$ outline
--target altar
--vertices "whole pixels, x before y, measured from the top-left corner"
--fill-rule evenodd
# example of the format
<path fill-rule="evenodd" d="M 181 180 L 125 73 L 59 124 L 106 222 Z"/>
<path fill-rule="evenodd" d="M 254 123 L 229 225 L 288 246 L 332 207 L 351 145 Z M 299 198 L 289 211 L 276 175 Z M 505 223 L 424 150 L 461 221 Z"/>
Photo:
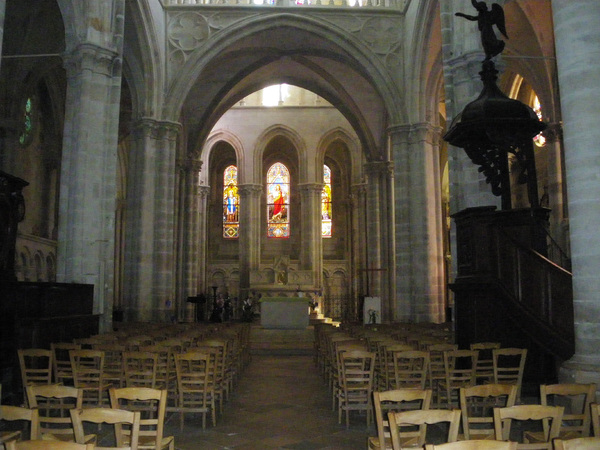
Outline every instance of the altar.
<path fill-rule="evenodd" d="M 305 329 L 309 324 L 308 299 L 304 297 L 264 297 L 260 300 L 261 316 L 261 324 L 263 328 L 280 329 Z"/>

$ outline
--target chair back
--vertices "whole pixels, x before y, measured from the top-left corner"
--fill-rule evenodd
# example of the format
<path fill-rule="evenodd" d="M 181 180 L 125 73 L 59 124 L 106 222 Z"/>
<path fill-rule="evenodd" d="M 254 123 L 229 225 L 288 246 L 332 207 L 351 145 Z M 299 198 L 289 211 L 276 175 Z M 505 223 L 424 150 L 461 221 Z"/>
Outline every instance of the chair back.
<path fill-rule="evenodd" d="M 51 439 L 75 440 L 74 431 L 69 412 L 70 409 L 78 408 L 82 408 L 83 400 L 83 390 L 74 387 L 52 384 L 54 385 L 31 385 L 27 387 L 27 397 L 31 408 L 36 408 L 39 412 L 39 429 L 40 437 L 45 438 L 45 436 Z"/>
<path fill-rule="evenodd" d="M 540 399 L 542 405 L 557 406 L 565 406 L 559 437 L 565 439 L 590 436 L 591 411 L 590 405 L 594 401 L 596 394 L 596 383 L 585 384 L 573 383 L 566 383 L 562 384 L 540 385 Z"/>
<path fill-rule="evenodd" d="M 408 427 L 419 426 L 419 435 L 415 446 L 421 448 L 425 445 L 427 436 L 427 425 L 443 423 L 449 423 L 448 434 L 445 440 L 447 442 L 453 442 L 457 440 L 460 423 L 460 418 L 461 412 L 457 409 L 452 410 L 432 409 L 427 410 L 420 410 L 397 412 L 390 412 L 388 415 L 392 440 L 392 445 L 394 449 L 401 449 L 402 427 Z"/>
<path fill-rule="evenodd" d="M 534 444 L 530 444 L 528 448 L 545 449 L 552 450 L 552 440 L 558 436 L 562 419 L 564 408 L 556 406 L 532 405 L 516 405 L 516 406 L 501 408 L 494 408 L 494 420 L 495 436 L 496 440 L 509 440 L 512 425 L 515 420 L 520 421 L 522 425 L 527 421 L 542 422 L 547 419 L 551 425 L 544 431 L 543 442 Z"/>
<path fill-rule="evenodd" d="M 498 342 L 478 342 L 470 344 L 470 349 L 478 351 L 478 357 L 476 371 L 476 375 L 478 382 L 490 382 L 493 378 L 493 361 L 492 350 L 500 348 L 501 344 Z"/>
<path fill-rule="evenodd" d="M 600 437 L 584 437 L 582 438 L 576 438 L 567 440 L 557 439 L 554 440 L 554 450 L 596 450 L 600 449 Z"/>
<path fill-rule="evenodd" d="M 392 411 L 396 412 L 400 411 L 418 409 L 429 409 L 431 403 L 432 393 L 430 389 L 398 389 L 379 392 L 373 392 L 373 398 L 374 406 L 379 445 L 380 449 L 391 448 L 391 434 L 387 414 Z"/>
<path fill-rule="evenodd" d="M 39 414 L 37 409 L 33 409 L 22 407 L 6 405 L 0 405 L 0 423 L 5 422 L 28 422 L 30 434 L 29 439 L 39 439 Z M 20 431 L 15 431 L 3 430 L 0 434 L 0 443 L 15 439 L 22 435 Z"/>
<path fill-rule="evenodd" d="M 27 400 L 25 390 L 26 386 L 33 384 L 50 384 L 52 380 L 53 355 L 51 350 L 34 348 L 28 349 L 19 349 L 17 350 L 21 374 L 22 387 L 26 405 Z"/>
<path fill-rule="evenodd" d="M 519 401 L 521 392 L 522 381 L 527 353 L 527 349 L 523 348 L 501 348 L 492 350 L 494 379 L 494 383 L 503 384 L 516 384 L 518 389 L 517 394 L 517 401 Z"/>
<path fill-rule="evenodd" d="M 125 379 L 125 387 L 142 387 L 155 388 L 158 364 L 158 354 L 153 352 L 133 351 L 125 351 L 122 358 L 123 364 L 123 371 Z"/>
<path fill-rule="evenodd" d="M 151 444 L 157 449 L 163 448 L 167 442 L 174 441 L 172 436 L 163 441 L 164 425 L 167 402 L 167 390 L 163 389 L 155 389 L 143 387 L 126 387 L 124 388 L 110 388 L 109 392 L 112 408 L 130 410 L 134 411 L 141 407 L 145 413 L 140 419 L 139 441 L 140 445 L 147 445 Z M 123 430 L 123 434 L 130 435 L 132 430 L 128 428 Z"/>
<path fill-rule="evenodd" d="M 459 392 L 464 440 L 487 439 L 493 438 L 495 432 L 494 426 L 493 407 L 509 407 L 514 406 L 516 400 L 517 388 L 515 385 L 494 384 L 487 384 L 461 388 Z"/>
<path fill-rule="evenodd" d="M 412 350 L 410 351 L 398 351 L 393 353 L 395 383 L 396 389 L 408 388 L 425 389 L 428 375 L 430 358 L 428 351 L 422 351 Z"/>
<path fill-rule="evenodd" d="M 140 423 L 140 412 L 134 412 L 125 410 L 108 408 L 95 408 L 76 409 L 69 410 L 73 424 L 76 443 L 83 444 L 86 438 L 84 431 L 84 423 L 90 423 L 98 425 L 109 424 L 114 426 L 116 448 L 127 448 L 132 450 L 136 450 L 138 446 Z M 129 435 L 123 434 L 123 425 L 129 425 L 131 431 Z"/>
<path fill-rule="evenodd" d="M 593 434 L 596 437 L 600 437 L 600 404 L 595 402 L 590 405 Z"/>
<path fill-rule="evenodd" d="M 73 386 L 74 383 L 71 363 L 69 354 L 70 350 L 77 350 L 81 349 L 81 345 L 67 342 L 61 342 L 57 343 L 51 343 L 51 350 L 53 354 L 53 370 L 54 382 L 66 385 Z"/>

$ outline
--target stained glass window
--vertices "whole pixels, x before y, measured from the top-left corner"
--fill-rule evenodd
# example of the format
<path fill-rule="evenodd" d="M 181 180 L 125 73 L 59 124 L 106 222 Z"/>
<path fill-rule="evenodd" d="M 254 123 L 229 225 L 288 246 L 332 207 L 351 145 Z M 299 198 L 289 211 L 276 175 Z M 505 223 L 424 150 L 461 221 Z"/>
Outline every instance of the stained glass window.
<path fill-rule="evenodd" d="M 20 145 L 24 145 L 26 144 L 31 133 L 33 128 L 32 119 L 32 99 L 28 97 L 25 103 L 23 122 L 23 131 L 19 138 Z"/>
<path fill-rule="evenodd" d="M 275 238 L 288 238 L 290 234 L 289 213 L 290 177 L 287 167 L 281 163 L 275 163 L 269 169 L 267 173 L 267 236 Z"/>
<path fill-rule="evenodd" d="M 322 192 L 322 206 L 321 210 L 322 214 L 322 237 L 327 238 L 332 237 L 332 209 L 331 172 L 330 168 L 326 165 L 324 165 L 324 186 Z"/>
<path fill-rule="evenodd" d="M 539 120 L 543 120 L 542 112 L 541 109 L 541 105 L 538 97 L 536 96 L 535 96 L 533 108 L 534 112 L 538 115 Z M 535 143 L 538 147 L 542 147 L 546 144 L 546 139 L 541 133 L 534 137 L 534 141 Z"/>
<path fill-rule="evenodd" d="M 235 239 L 239 237 L 239 199 L 237 179 L 237 166 L 231 165 L 224 170 L 223 207 L 223 237 L 227 239 Z"/>

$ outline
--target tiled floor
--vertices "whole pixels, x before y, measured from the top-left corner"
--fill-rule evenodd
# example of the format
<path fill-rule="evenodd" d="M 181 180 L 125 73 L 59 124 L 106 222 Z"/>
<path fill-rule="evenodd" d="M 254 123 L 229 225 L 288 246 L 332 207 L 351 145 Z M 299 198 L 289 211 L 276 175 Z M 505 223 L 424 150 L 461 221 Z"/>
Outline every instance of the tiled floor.
<path fill-rule="evenodd" d="M 213 427 L 208 419 L 207 429 L 202 430 L 199 416 L 187 416 L 183 433 L 179 428 L 179 416 L 171 415 L 167 418 L 166 433 L 175 436 L 176 448 L 181 449 L 356 449 L 366 449 L 367 436 L 377 434 L 374 425 L 367 429 L 365 416 L 353 413 L 350 427 L 338 424 L 337 411 L 332 411 L 331 397 L 326 384 L 313 362 L 312 356 L 305 351 L 293 351 L 294 341 L 299 350 L 307 347 L 301 336 L 295 334 L 289 345 L 292 351 L 282 350 L 281 340 L 270 331 L 254 329 L 252 334 L 254 343 L 264 341 L 259 351 L 255 351 L 250 364 L 246 369 L 232 396 L 225 405 L 223 414 L 217 417 L 217 426 Z M 270 353 L 264 344 L 265 337 L 272 340 L 278 350 Z M 276 335 L 286 336 L 284 330 Z M 297 353 L 288 356 L 284 353 Z"/>

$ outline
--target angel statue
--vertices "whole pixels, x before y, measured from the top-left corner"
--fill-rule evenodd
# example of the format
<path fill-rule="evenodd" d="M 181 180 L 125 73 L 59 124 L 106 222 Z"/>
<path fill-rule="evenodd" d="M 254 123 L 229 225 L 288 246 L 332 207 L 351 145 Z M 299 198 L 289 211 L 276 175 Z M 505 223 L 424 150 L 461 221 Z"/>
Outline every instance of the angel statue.
<path fill-rule="evenodd" d="M 455 13 L 456 16 L 465 18 L 468 20 L 478 22 L 478 28 L 481 33 L 482 44 L 486 55 L 485 61 L 489 60 L 502 52 L 505 46 L 505 42 L 497 38 L 493 29 L 493 25 L 496 25 L 500 32 L 508 39 L 508 37 L 505 26 L 505 18 L 503 9 L 499 4 L 495 3 L 491 5 L 491 10 L 488 10 L 486 3 L 482 1 L 471 0 L 472 5 L 478 12 L 477 16 L 468 15 L 463 13 Z"/>

